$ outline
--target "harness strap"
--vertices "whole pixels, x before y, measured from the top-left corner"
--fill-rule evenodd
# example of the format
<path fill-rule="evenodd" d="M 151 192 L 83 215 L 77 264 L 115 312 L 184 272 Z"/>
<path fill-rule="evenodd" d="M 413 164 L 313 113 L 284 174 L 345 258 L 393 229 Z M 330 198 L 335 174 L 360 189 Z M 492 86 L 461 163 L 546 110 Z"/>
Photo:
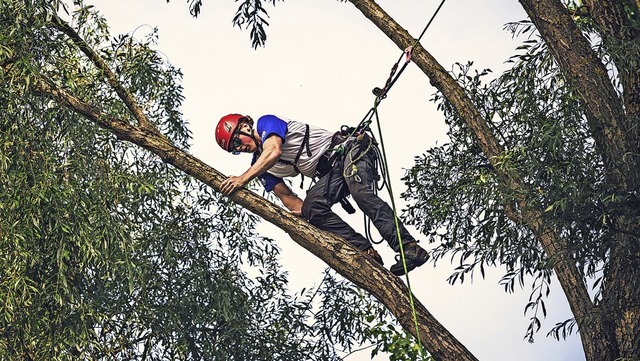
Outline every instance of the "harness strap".
<path fill-rule="evenodd" d="M 293 161 L 286 160 L 282 159 L 279 159 L 278 162 L 287 165 L 291 165 L 297 173 L 301 174 L 301 183 L 300 187 L 303 188 L 304 180 L 304 175 L 300 171 L 298 167 L 298 163 L 303 151 L 306 146 L 306 153 L 308 157 L 312 157 L 312 153 L 310 149 L 309 136 L 310 128 L 308 124 L 305 124 L 305 133 L 301 144 L 295 157 Z"/>
<path fill-rule="evenodd" d="M 306 152 L 308 157 L 309 157 L 313 156 L 310 150 L 309 139 L 309 134 L 310 128 L 308 124 L 305 124 L 306 128 L 305 129 L 305 134 L 303 140 L 296 156 L 293 162 L 294 168 L 299 172 L 297 168 L 297 164 L 301 156 L 302 152 L 306 145 Z"/>

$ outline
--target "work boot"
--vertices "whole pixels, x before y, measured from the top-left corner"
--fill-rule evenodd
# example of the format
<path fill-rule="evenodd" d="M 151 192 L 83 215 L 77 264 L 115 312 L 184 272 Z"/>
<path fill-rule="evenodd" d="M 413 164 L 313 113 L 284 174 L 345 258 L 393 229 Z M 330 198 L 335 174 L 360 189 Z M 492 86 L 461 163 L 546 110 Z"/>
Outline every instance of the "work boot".
<path fill-rule="evenodd" d="M 372 247 L 369 248 L 363 251 L 365 254 L 374 260 L 381 265 L 384 265 L 383 261 L 381 257 L 377 251 Z"/>
<path fill-rule="evenodd" d="M 429 257 L 426 250 L 418 246 L 416 242 L 409 242 L 411 243 L 404 244 L 403 247 L 405 257 L 406 267 L 406 271 L 408 272 L 422 265 L 427 261 Z M 396 257 L 396 263 L 390 267 L 390 271 L 397 276 L 401 276 L 405 274 L 405 270 L 403 264 L 402 258 L 399 253 Z"/>

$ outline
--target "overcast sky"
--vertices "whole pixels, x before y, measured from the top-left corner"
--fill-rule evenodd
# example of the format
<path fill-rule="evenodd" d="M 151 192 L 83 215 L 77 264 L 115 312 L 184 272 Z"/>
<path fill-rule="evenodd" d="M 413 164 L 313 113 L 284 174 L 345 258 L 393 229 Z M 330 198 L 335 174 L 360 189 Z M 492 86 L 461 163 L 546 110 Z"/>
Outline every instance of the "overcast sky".
<path fill-rule="evenodd" d="M 401 51 L 352 5 L 334 0 L 291 0 L 266 7 L 270 15 L 266 48 L 252 49 L 248 31 L 233 27 L 231 22 L 239 3 L 229 0 L 205 0 L 200 18 L 191 18 L 186 0 L 174 0 L 168 4 L 163 0 L 91 0 L 107 18 L 113 33 L 132 33 L 140 39 L 154 27 L 159 29 L 159 49 L 184 75 L 184 114 L 193 133 L 193 154 L 225 174 L 239 176 L 248 166 L 250 155 L 229 156 L 213 142 L 213 128 L 220 117 L 228 113 L 244 113 L 257 118 L 264 114 L 274 114 L 336 130 L 343 124 L 358 124 L 373 104 L 372 88 L 383 85 Z M 548 315 L 533 345 L 523 339 L 530 317 L 523 315 L 531 284 L 513 294 L 506 294 L 498 283 L 503 270 L 489 272 L 486 279 L 476 278 L 473 283 L 451 286 L 445 280 L 458 263 L 438 262 L 436 269 L 431 262 L 410 273 L 412 290 L 431 313 L 481 360 L 516 360 L 520 361 L 585 360 L 577 335 L 560 343 L 544 335 L 557 323 L 571 316 L 558 282 L 552 283 L 551 297 L 547 302 Z M 447 0 L 421 43 L 448 70 L 456 62 L 473 60 L 477 69 L 490 68 L 497 75 L 506 68 L 505 62 L 519 44 L 502 28 L 506 22 L 524 19 L 526 15 L 516 0 Z M 435 91 L 424 74 L 414 65 L 410 65 L 379 108 L 396 203 L 403 207 L 398 195 L 405 190 L 401 178 L 417 156 L 432 146 L 446 142 L 446 129 L 443 116 L 429 100 Z M 292 241 L 285 233 L 264 223 L 259 230 L 276 239 L 283 251 L 281 261 L 290 274 L 291 286 L 294 291 L 319 283 L 325 264 Z M 417 38 L 441 0 L 379 0 L 379 4 L 401 25 Z M 377 246 L 388 268 L 394 261 L 394 254 L 385 243 Z M 359 213 L 347 219 L 358 229 L 362 229 L 362 217 Z M 368 360 L 368 350 L 346 360 Z M 425 237 L 412 230 L 417 239 Z M 425 248 L 435 248 L 424 240 Z M 305 191 L 293 189 L 302 196 Z"/>

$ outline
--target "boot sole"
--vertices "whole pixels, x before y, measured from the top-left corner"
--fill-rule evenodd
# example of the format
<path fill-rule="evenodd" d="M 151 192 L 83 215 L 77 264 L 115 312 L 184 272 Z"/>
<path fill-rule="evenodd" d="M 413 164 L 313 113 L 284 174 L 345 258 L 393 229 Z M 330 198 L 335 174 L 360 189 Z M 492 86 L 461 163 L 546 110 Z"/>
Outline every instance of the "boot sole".
<path fill-rule="evenodd" d="M 406 263 L 406 265 L 407 273 L 420 266 L 427 262 L 427 258 L 420 258 L 419 260 L 409 259 L 405 259 Z M 400 263 L 397 263 L 390 267 L 390 272 L 396 276 L 401 276 L 405 274 L 404 266 Z"/>

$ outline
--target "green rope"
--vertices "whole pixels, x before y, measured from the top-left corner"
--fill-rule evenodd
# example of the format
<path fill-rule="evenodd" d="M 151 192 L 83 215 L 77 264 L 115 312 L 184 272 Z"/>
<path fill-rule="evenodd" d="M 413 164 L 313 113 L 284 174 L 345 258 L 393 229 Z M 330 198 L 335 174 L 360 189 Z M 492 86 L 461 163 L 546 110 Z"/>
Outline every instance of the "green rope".
<path fill-rule="evenodd" d="M 348 165 L 344 167 L 343 173 L 343 177 L 346 179 L 351 177 L 355 177 L 356 182 L 360 183 L 361 181 L 360 177 L 359 177 L 357 172 L 357 168 L 355 164 L 366 155 L 373 146 L 373 142 L 369 142 L 368 146 L 363 150 L 361 151 L 359 156 L 353 159 L 353 153 L 354 149 L 352 148 L 348 153 L 350 161 L 349 161 Z M 347 168 L 351 167 L 351 171 L 348 175 Z"/>
<path fill-rule="evenodd" d="M 408 272 L 400 228 L 399 220 L 397 216 L 397 209 L 391 183 L 391 178 L 389 173 L 388 164 L 382 131 L 377 109 L 381 99 L 377 97 L 373 106 L 365 118 L 361 122 L 359 126 L 370 130 L 369 126 L 373 117 L 375 117 L 379 135 L 381 149 L 383 173 L 385 176 L 391 204 L 392 208 L 397 236 L 400 250 L 400 254 L 403 265 L 407 287 L 409 291 L 409 295 L 410 305 L 416 333 L 416 337 L 421 351 L 424 351 L 422 343 L 420 340 L 420 333 L 416 310 Z M 370 150 L 374 143 L 372 140 L 366 149 L 362 151 L 359 157 L 353 160 L 352 152 L 349 152 L 349 164 L 344 167 L 343 174 L 345 178 L 357 176 L 357 170 L 355 163 L 359 160 Z M 351 174 L 347 174 L 347 167 L 352 167 Z"/>
<path fill-rule="evenodd" d="M 403 265 L 407 287 L 409 291 L 409 298 L 416 334 L 417 341 L 421 351 L 425 352 L 420 338 L 420 334 L 416 308 L 410 282 L 403 245 L 395 200 L 392 188 L 391 180 L 382 132 L 381 125 L 377 109 L 379 105 L 405 68 L 410 61 L 410 57 L 408 57 L 398 74 L 393 78 L 396 68 L 407 52 L 403 52 L 393 68 L 390 76 L 384 88 L 376 96 L 373 106 L 365 116 L 357 128 L 367 129 L 371 123 L 371 119 L 375 116 L 376 123 L 378 128 L 384 172 L 386 179 L 390 199 L 394 217 L 395 226 L 399 244 L 401 258 Z M 446 0 L 442 0 L 438 7 L 425 27 L 418 38 L 414 42 L 410 49 L 416 46 L 424 35 Z"/>
<path fill-rule="evenodd" d="M 413 294 L 411 290 L 411 287 L 409 275 L 407 268 L 399 222 L 397 215 L 397 209 L 395 203 L 391 182 L 391 178 L 389 172 L 385 146 L 380 122 L 376 105 L 373 113 L 375 116 L 379 134 L 381 150 L 381 154 L 383 159 L 382 165 L 384 168 L 384 172 L 386 176 L 386 181 L 393 212 L 395 225 L 399 244 L 401 258 L 403 265 L 407 287 L 409 291 L 409 298 L 418 344 L 421 350 L 424 351 L 422 343 L 420 340 L 420 334 L 419 327 Z"/>

